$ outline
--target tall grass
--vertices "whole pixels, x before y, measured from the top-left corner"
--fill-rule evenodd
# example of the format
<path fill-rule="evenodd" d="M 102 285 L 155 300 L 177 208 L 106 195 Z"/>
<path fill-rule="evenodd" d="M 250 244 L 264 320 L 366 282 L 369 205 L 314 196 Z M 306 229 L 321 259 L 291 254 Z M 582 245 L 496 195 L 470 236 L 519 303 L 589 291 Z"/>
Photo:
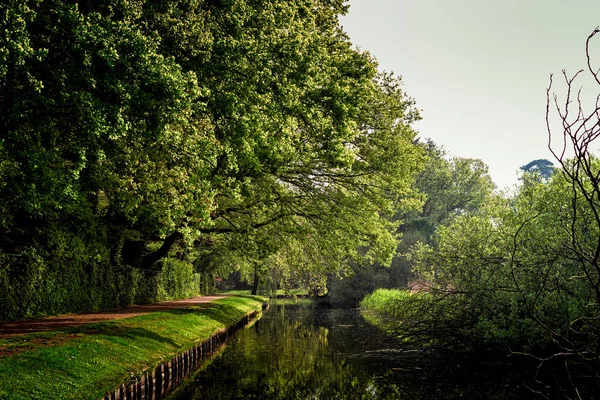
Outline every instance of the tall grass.
<path fill-rule="evenodd" d="M 467 343 L 475 347 L 480 344 L 477 333 L 472 327 L 476 324 L 477 312 L 467 307 L 462 296 L 451 296 L 441 292 L 418 292 L 414 293 L 407 290 L 389 289 L 379 289 L 364 298 L 361 304 L 363 315 L 367 321 L 407 341 L 421 346 L 442 345 L 448 346 L 452 345 L 463 346 Z"/>
<path fill-rule="evenodd" d="M 450 314 L 449 304 L 442 301 L 437 301 L 430 293 L 424 292 L 414 293 L 408 290 L 392 289 L 379 289 L 362 299 L 361 305 L 362 314 L 366 321 L 393 335 L 398 337 L 407 342 L 423 346 L 428 346 L 439 340 L 440 324 L 444 322 L 436 317 Z"/>
<path fill-rule="evenodd" d="M 405 318 L 410 316 L 415 311 L 415 306 L 425 303 L 431 296 L 427 293 L 422 292 L 416 293 L 412 293 L 408 290 L 392 289 L 377 289 L 376 291 L 368 295 L 361 301 L 360 306 L 363 310 L 370 310 L 389 317 L 400 318 Z"/>

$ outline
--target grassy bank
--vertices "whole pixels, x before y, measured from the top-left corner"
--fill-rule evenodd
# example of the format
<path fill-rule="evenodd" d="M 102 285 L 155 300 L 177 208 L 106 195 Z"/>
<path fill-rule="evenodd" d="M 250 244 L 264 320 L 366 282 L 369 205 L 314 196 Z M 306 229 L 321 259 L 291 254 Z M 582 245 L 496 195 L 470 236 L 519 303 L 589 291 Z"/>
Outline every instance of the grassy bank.
<path fill-rule="evenodd" d="M 192 308 L 154 313 L 126 319 L 87 325 L 63 331 L 41 333 L 0 340 L 0 399 L 100 399 L 105 392 L 113 389 L 132 376 L 139 376 L 145 369 L 150 368 L 210 336 L 215 331 L 233 324 L 246 314 L 261 308 L 264 298 L 253 296 L 233 296 Z"/>
<path fill-rule="evenodd" d="M 286 291 L 283 289 L 278 289 L 275 291 L 267 291 L 259 290 L 258 293 L 260 295 L 280 298 L 287 297 L 291 298 L 302 297 L 308 297 L 310 292 L 306 289 L 293 289 Z M 228 294 L 243 295 L 250 295 L 251 290 L 223 290 L 218 293 Z"/>
<path fill-rule="evenodd" d="M 378 327 L 407 341 L 412 341 L 424 338 L 418 338 L 414 336 L 428 333 L 418 327 L 429 317 L 429 313 L 436 304 L 431 302 L 431 296 L 427 293 L 412 293 L 408 290 L 394 289 L 379 289 L 374 292 L 366 296 L 360 303 L 360 307 L 363 312 L 363 316 L 367 322 Z"/>
<path fill-rule="evenodd" d="M 424 305 L 431 296 L 427 293 L 423 292 L 417 293 L 413 293 L 408 290 L 394 289 L 377 289 L 376 291 L 368 295 L 361 301 L 360 306 L 363 310 L 368 310 L 387 317 L 402 319 L 410 317 L 411 312 L 416 312 L 419 305 Z"/>

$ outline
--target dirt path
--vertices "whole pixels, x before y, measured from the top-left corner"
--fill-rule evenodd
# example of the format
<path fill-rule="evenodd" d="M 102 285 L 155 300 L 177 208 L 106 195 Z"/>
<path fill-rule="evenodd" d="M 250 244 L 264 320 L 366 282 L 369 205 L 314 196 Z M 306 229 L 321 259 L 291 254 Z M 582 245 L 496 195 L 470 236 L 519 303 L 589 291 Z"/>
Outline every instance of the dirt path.
<path fill-rule="evenodd" d="M 71 314 L 35 319 L 5 322 L 0 322 L 0 338 L 4 338 L 38 332 L 58 330 L 77 326 L 90 323 L 95 323 L 110 320 L 127 318 L 150 313 L 190 307 L 196 305 L 210 302 L 228 296 L 226 295 L 211 295 L 209 296 L 201 296 L 183 300 L 163 302 L 147 305 L 132 306 L 126 308 L 102 311 L 93 313 L 81 314 Z"/>

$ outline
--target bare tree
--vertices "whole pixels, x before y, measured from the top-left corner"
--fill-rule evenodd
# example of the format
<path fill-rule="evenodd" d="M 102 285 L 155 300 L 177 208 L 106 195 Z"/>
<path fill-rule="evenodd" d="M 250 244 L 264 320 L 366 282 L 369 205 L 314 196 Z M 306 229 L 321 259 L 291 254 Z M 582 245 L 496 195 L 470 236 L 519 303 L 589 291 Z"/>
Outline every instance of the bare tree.
<path fill-rule="evenodd" d="M 547 92 L 546 119 L 548 138 L 548 147 L 562 169 L 563 174 L 571 189 L 570 226 L 566 227 L 570 240 L 570 250 L 577 264 L 580 274 L 575 278 L 581 280 L 590 293 L 589 304 L 590 312 L 586 317 L 577 316 L 571 321 L 567 332 L 551 332 L 555 341 L 560 345 L 561 351 L 540 361 L 564 359 L 564 364 L 572 385 L 569 397 L 582 398 L 576 384 L 571 381 L 571 373 L 576 368 L 580 377 L 583 369 L 587 376 L 592 378 L 596 390 L 600 390 L 600 377 L 599 373 L 600 361 L 600 160 L 592 152 L 593 143 L 600 135 L 600 93 L 596 98 L 592 108 L 585 112 L 582 97 L 582 88 L 577 89 L 574 84 L 586 70 L 581 70 L 571 76 L 562 70 L 567 92 L 563 101 L 552 91 L 553 79 L 552 74 Z M 600 31 L 597 27 L 588 37 L 586 43 L 587 70 L 600 87 L 600 70 L 593 68 L 590 53 L 590 42 Z M 551 120 L 556 111 L 560 122 L 562 134 L 554 135 Z"/>

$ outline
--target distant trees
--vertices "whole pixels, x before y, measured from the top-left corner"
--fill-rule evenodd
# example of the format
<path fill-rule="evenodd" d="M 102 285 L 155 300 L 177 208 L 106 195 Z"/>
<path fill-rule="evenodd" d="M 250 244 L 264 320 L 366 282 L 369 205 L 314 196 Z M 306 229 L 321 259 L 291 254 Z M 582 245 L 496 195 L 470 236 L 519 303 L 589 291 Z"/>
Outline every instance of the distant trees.
<path fill-rule="evenodd" d="M 547 181 L 550 179 L 554 171 L 554 164 L 550 161 L 546 159 L 537 159 L 532 161 L 527 164 L 520 167 L 520 170 L 526 173 L 535 174 L 539 176 L 542 180 Z"/>
<path fill-rule="evenodd" d="M 430 140 L 423 145 L 429 157 L 425 168 L 418 176 L 414 186 L 422 195 L 423 205 L 421 209 L 416 211 L 410 211 L 401 218 L 404 222 L 401 229 L 404 232 L 419 233 L 424 243 L 431 243 L 434 232 L 438 227 L 447 225 L 458 216 L 474 213 L 488 201 L 495 187 L 489 174 L 488 167 L 483 161 L 476 159 L 449 156 L 444 150 Z"/>
<path fill-rule="evenodd" d="M 403 93 L 399 79 L 390 74 L 378 73 L 376 62 L 365 52 L 355 50 L 337 20 L 347 9 L 343 1 L 203 1 L 82 1 L 71 4 L 55 0 L 11 2 L 0 6 L 0 28 L 9 34 L 0 41 L 0 289 L 3 317 L 96 308 L 173 296 L 164 283 L 183 277 L 210 290 L 212 277 L 237 270 L 260 281 L 277 268 L 279 275 L 318 282 L 325 272 L 340 270 L 349 258 L 389 263 L 395 249 L 397 222 L 391 217 L 417 204 L 410 184 L 423 163 L 423 150 L 415 144 L 411 123 L 419 117 L 412 100 Z"/>
<path fill-rule="evenodd" d="M 419 242 L 437 246 L 435 231 L 441 227 L 450 225 L 457 217 L 472 215 L 490 201 L 495 186 L 488 172 L 488 167 L 481 160 L 449 156 L 442 147 L 429 140 L 418 144 L 427 154 L 427 160 L 423 169 L 417 176 L 412 188 L 419 193 L 421 204 L 419 208 L 399 211 L 393 218 L 399 222 L 398 232 L 402 235 L 390 267 L 356 262 L 350 264 L 355 276 L 340 280 L 332 277 L 329 282 L 330 296 L 333 303 L 351 304 L 355 306 L 368 293 L 380 287 L 406 287 L 412 275 L 413 261 L 407 258 L 410 249 Z"/>

